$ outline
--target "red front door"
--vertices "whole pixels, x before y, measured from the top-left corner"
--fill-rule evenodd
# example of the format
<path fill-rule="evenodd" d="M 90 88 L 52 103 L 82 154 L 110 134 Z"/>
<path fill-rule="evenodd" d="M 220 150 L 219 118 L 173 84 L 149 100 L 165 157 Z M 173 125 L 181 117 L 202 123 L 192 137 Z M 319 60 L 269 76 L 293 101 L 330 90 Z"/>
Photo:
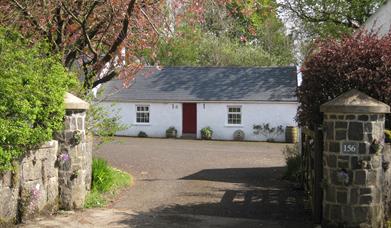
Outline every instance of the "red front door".
<path fill-rule="evenodd" d="M 197 108 L 196 103 L 183 103 L 183 133 L 196 133 L 197 131 Z"/>

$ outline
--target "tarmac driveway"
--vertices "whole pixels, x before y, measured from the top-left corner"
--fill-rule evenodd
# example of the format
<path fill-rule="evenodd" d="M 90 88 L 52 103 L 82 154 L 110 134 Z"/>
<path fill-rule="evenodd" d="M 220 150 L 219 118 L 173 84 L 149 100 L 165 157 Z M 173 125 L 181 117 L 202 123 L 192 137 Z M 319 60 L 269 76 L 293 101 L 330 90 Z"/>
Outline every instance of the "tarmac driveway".
<path fill-rule="evenodd" d="M 120 138 L 119 142 L 103 145 L 94 155 L 108 160 L 112 165 L 130 173 L 135 177 L 134 186 L 122 193 L 110 207 L 118 210 L 131 209 L 135 214 L 120 222 L 133 227 L 265 227 L 304 227 L 309 226 L 309 217 L 308 212 L 304 210 L 303 193 L 293 189 L 289 183 L 281 180 L 285 163 L 281 150 L 287 144 L 271 143 L 184 140 L 137 138 Z"/>
<path fill-rule="evenodd" d="M 108 209 L 101 209 L 85 210 L 79 213 L 62 215 L 32 223 L 26 227 L 58 227 L 86 227 L 213 227 L 235 227 L 300 228 L 311 227 L 309 211 L 304 210 L 303 192 L 292 187 L 290 183 L 282 180 L 285 162 L 281 151 L 286 144 L 274 143 L 185 140 L 138 138 L 119 138 L 116 142 L 104 145 L 94 152 L 95 156 L 107 159 L 111 165 L 128 172 L 134 176 L 135 180 L 134 185 L 121 193 Z"/>

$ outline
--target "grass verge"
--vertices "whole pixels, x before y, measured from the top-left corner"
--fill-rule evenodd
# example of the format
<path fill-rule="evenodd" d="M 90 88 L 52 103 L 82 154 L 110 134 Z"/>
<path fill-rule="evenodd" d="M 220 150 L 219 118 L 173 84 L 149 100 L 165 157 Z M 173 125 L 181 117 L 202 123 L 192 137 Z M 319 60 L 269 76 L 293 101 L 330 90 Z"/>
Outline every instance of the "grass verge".
<path fill-rule="evenodd" d="M 131 185 L 132 181 L 132 177 L 127 173 L 112 167 L 108 165 L 107 161 L 100 158 L 94 158 L 92 166 L 92 187 L 91 192 L 87 195 L 84 207 L 87 208 L 102 207 L 106 206 L 108 201 L 115 196 L 118 191 L 123 188 Z"/>

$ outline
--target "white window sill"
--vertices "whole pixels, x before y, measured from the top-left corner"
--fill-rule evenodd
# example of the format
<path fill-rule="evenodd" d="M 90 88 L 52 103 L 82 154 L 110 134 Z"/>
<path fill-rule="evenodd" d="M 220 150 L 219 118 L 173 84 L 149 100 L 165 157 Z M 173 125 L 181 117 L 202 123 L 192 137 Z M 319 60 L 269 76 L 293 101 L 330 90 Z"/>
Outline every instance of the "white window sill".
<path fill-rule="evenodd" d="M 137 126 L 149 126 L 152 124 L 148 123 L 135 123 L 132 125 Z"/>
<path fill-rule="evenodd" d="M 243 128 L 243 125 L 236 125 L 230 124 L 226 124 L 225 127 L 232 128 Z"/>

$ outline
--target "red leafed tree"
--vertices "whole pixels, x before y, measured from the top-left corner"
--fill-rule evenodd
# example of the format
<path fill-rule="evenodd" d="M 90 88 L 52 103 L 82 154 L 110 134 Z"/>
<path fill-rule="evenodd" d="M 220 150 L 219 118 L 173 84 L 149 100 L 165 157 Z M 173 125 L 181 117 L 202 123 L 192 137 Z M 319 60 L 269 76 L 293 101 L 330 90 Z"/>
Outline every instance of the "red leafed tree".
<path fill-rule="evenodd" d="M 64 66 L 70 69 L 82 70 L 84 76 L 82 80 L 87 90 L 116 77 L 129 80 L 144 64 L 140 55 L 146 49 L 153 49 L 147 53 L 153 53 L 158 36 L 167 36 L 176 18 L 177 11 L 183 14 L 190 13 L 197 15 L 202 15 L 203 0 L 188 1 L 184 0 L 168 0 L 164 1 L 154 0 L 49 0 L 45 1 L 17 0 L 2 0 L 0 4 L 0 26 L 16 27 L 22 34 L 33 41 L 47 40 L 54 54 L 60 53 Z M 170 15 L 174 15 L 173 19 Z"/>
<path fill-rule="evenodd" d="M 319 109 L 321 104 L 333 99 L 337 96 L 354 88 L 360 90 L 368 95 L 385 103 L 391 106 L 391 33 L 383 37 L 379 37 L 374 34 L 369 34 L 365 32 L 361 32 L 344 38 L 340 40 L 331 39 L 319 42 L 314 50 L 306 59 L 301 69 L 303 76 L 302 84 L 298 90 L 298 96 L 300 104 L 297 117 L 300 125 L 312 127 L 322 122 L 322 116 Z"/>

